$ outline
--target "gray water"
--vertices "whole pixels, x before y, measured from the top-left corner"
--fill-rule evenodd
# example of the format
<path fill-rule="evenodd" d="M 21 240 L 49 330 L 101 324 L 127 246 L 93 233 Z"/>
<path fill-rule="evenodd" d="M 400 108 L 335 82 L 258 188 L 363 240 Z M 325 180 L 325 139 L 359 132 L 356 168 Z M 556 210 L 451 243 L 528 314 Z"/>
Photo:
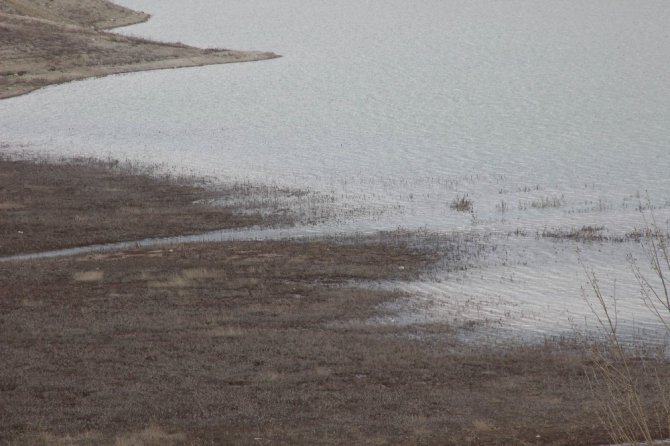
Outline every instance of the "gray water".
<path fill-rule="evenodd" d="M 472 231 L 498 235 L 506 249 L 506 258 L 495 257 L 459 277 L 404 285 L 412 293 L 437 299 L 444 309 L 467 296 L 485 313 L 498 314 L 501 299 L 522 310 L 508 313 L 500 323 L 539 333 L 562 332 L 577 324 L 565 312 L 588 315 L 579 290 L 586 280 L 575 261 L 576 250 L 607 279 L 616 277 L 631 303 L 627 319 L 641 325 L 652 323 L 639 301 L 625 255 L 640 250 L 635 244 L 587 244 L 538 242 L 533 234 L 548 229 L 603 225 L 608 235 L 622 235 L 645 224 L 639 209 L 653 206 L 656 217 L 664 226 L 670 216 L 670 74 L 670 4 L 665 1 L 604 0 L 526 1 L 470 0 L 340 0 L 232 1 L 122 0 L 121 4 L 153 14 L 150 22 L 118 30 L 122 33 L 201 46 L 274 51 L 284 57 L 266 62 L 128 74 L 70 83 L 0 102 L 0 142 L 38 153 L 99 156 L 162 164 L 182 171 L 214 175 L 225 181 L 246 181 L 289 186 L 334 196 L 336 209 L 367 208 L 327 223 L 331 231 L 424 228 L 437 232 Z M 456 212 L 449 203 L 466 194 L 473 203 L 473 212 Z M 533 320 L 523 308 L 541 305 L 542 321 Z M 529 236 L 507 239 L 505 234 L 518 229 Z"/>

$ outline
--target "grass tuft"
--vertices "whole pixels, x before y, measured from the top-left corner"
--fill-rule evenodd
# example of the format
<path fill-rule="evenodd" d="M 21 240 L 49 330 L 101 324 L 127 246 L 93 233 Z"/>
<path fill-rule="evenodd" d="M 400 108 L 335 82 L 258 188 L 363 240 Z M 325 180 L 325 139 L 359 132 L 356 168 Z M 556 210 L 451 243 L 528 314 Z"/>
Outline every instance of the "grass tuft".
<path fill-rule="evenodd" d="M 450 203 L 450 208 L 455 210 L 459 212 L 468 212 L 472 211 L 473 207 L 473 200 L 469 199 L 467 195 L 458 196 Z"/>

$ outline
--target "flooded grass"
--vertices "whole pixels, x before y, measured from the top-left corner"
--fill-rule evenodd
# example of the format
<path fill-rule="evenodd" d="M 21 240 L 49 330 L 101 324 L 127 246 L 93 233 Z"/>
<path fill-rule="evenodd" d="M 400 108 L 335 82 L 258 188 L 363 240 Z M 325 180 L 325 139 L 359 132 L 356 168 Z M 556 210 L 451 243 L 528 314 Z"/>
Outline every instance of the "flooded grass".
<path fill-rule="evenodd" d="M 566 201 L 564 196 L 557 197 L 555 196 L 544 196 L 528 201 L 519 201 L 518 210 L 536 209 L 559 208 L 565 205 Z"/>
<path fill-rule="evenodd" d="M 450 208 L 460 212 L 468 212 L 472 211 L 473 207 L 473 201 L 465 195 L 456 198 L 450 203 Z"/>
<path fill-rule="evenodd" d="M 539 237 L 546 238 L 582 241 L 600 241 L 607 240 L 607 236 L 602 234 L 606 227 L 602 226 L 582 226 L 581 228 L 561 229 L 553 229 L 555 230 L 546 229 L 539 233 Z"/>
<path fill-rule="evenodd" d="M 87 159 L 51 160 L 45 158 L 31 161 L 12 159 L 3 155 L 0 159 L 0 208 L 4 217 L 0 221 L 0 256 L 148 238 L 200 233 L 212 230 L 231 229 L 255 226 L 276 227 L 295 225 L 298 220 L 313 223 L 323 221 L 331 215 L 319 208 L 319 204 L 328 201 L 327 197 L 275 187 L 264 187 L 247 184 L 219 185 L 207 179 L 193 176 L 173 176 L 162 172 L 159 167 L 145 167 L 131 163 L 109 162 Z"/>
<path fill-rule="evenodd" d="M 560 340 L 526 344 L 463 343 L 462 332 L 478 333 L 483 328 L 481 320 L 407 320 L 408 309 L 433 310 L 434 306 L 394 286 L 474 270 L 505 247 L 495 237 L 478 232 L 444 233 L 398 230 L 366 234 L 279 240 L 161 245 L 86 253 L 62 258 L 0 263 L 0 326 L 3 354 L 0 377 L 2 431 L 0 441 L 18 444 L 159 444 L 247 443 L 338 444 L 372 438 L 381 443 L 588 445 L 607 442 L 607 432 L 599 426 L 585 369 L 591 366 L 586 342 Z M 166 216 L 192 208 L 189 224 L 216 211 L 197 211 L 218 198 L 239 210 L 249 197 L 255 209 L 282 207 L 281 196 L 294 201 L 310 194 L 248 185 L 212 191 L 203 179 L 162 177 L 137 166 L 132 172 L 115 163 L 102 165 L 85 160 L 63 165 L 3 160 L 0 165 L 4 201 L 21 204 L 6 207 L 5 231 L 18 234 L 21 215 L 48 215 L 42 226 L 24 226 L 36 240 L 50 240 L 56 246 L 67 246 L 74 238 L 65 228 L 86 221 L 102 225 L 115 214 L 141 216 L 134 230 L 152 231 L 146 202 Z M 652 358 L 660 377 L 670 376 L 667 364 Z M 87 206 L 70 210 L 67 193 Z M 578 234 L 598 234 L 602 228 L 579 229 Z M 652 379 L 635 365 L 641 383 Z M 658 401 L 651 392 L 644 401 L 651 407 Z M 73 218 L 91 213 L 100 217 Z"/>

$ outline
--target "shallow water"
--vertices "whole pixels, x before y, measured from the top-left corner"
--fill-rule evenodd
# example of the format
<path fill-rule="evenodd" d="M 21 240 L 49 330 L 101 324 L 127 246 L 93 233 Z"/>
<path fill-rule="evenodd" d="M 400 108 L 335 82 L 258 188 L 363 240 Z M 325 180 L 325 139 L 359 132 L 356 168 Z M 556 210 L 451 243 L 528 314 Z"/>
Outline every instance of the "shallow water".
<path fill-rule="evenodd" d="M 503 237 L 519 228 L 530 235 L 504 241 L 509 258 L 530 258 L 529 267 L 513 262 L 503 268 L 485 263 L 477 266 L 479 279 L 445 277 L 437 288 L 430 281 L 409 289 L 440 296 L 446 305 L 467 297 L 494 311 L 496 296 L 526 300 L 520 306 L 540 305 L 547 319 L 561 322 L 541 324 L 524 315 L 508 325 L 533 333 L 561 333 L 573 326 L 567 313 L 586 313 L 579 291 L 585 280 L 574 266 L 574 245 L 536 240 L 533 233 L 546 229 L 603 225 L 608 235 L 620 235 L 645 224 L 638 208 L 653 204 L 658 221 L 665 225 L 670 215 L 670 126 L 666 125 L 670 110 L 670 35 L 667 31 L 670 7 L 666 1 L 603 0 L 577 1 L 340 0 L 230 1 L 123 0 L 118 3 L 154 14 L 149 22 L 119 32 L 204 46 L 275 51 L 283 58 L 255 63 L 128 74 L 46 88 L 29 95 L 0 102 L 0 141 L 38 153 L 104 156 L 173 166 L 186 171 L 215 175 L 223 179 L 270 183 L 308 189 L 335 196 L 334 209 L 369 209 L 365 212 L 346 212 L 326 226 L 332 231 L 421 228 L 447 233 L 458 229 Z M 638 249 L 633 243 L 581 245 L 584 261 L 620 281 L 618 286 L 633 293 L 635 286 L 624 255 Z M 449 203 L 466 193 L 473 203 L 473 212 L 456 212 Z M 626 318 L 647 324 L 644 306 Z M 508 274 L 521 280 L 495 281 Z"/>

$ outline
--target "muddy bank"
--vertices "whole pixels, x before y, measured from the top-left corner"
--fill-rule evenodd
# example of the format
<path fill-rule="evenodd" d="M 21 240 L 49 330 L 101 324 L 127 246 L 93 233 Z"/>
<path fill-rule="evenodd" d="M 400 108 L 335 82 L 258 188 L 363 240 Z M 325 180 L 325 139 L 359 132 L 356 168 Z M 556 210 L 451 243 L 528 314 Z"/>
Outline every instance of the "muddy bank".
<path fill-rule="evenodd" d="M 13 0 L 0 3 L 0 52 L 3 62 L 0 71 L 0 99 L 24 94 L 44 86 L 81 79 L 128 72 L 262 60 L 277 57 L 274 53 L 237 51 L 221 49 L 200 49 L 177 43 L 163 43 L 106 32 L 101 29 L 123 26 L 147 20 L 149 15 L 129 10 L 102 0 L 89 0 L 82 2 L 67 0 L 42 1 L 38 0 Z"/>

